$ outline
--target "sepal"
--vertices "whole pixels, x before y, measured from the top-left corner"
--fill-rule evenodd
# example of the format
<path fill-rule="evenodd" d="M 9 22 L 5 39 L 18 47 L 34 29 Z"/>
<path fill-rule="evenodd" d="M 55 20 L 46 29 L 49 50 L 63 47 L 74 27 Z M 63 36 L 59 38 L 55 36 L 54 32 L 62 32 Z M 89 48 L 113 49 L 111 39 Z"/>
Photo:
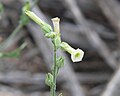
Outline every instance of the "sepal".
<path fill-rule="evenodd" d="M 64 58 L 62 57 L 57 58 L 57 59 L 56 63 L 57 61 L 57 66 L 58 68 L 62 68 L 64 65 Z"/>
<path fill-rule="evenodd" d="M 50 86 L 51 88 L 53 84 L 53 75 L 51 73 L 47 73 L 49 74 L 46 74 L 46 78 L 45 81 L 46 85 Z"/>

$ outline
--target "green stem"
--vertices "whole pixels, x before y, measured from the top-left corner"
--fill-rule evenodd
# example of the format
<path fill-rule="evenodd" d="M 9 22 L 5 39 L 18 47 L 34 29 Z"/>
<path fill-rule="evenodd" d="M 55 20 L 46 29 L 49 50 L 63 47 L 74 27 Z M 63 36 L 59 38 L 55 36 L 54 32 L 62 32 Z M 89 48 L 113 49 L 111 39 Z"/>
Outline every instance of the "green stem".
<path fill-rule="evenodd" d="M 6 47 L 7 49 L 7 47 L 9 44 L 9 42 L 10 44 L 12 40 L 20 30 L 23 26 L 23 24 L 19 24 L 16 28 L 7 39 L 0 44 L 0 51 L 4 50 Z"/>
<path fill-rule="evenodd" d="M 57 67 L 56 63 L 57 55 L 56 53 L 57 49 L 55 45 L 54 46 L 54 61 L 53 74 L 53 85 L 51 87 L 51 96 L 56 96 L 56 80 L 57 76 L 56 71 L 57 73 Z"/>

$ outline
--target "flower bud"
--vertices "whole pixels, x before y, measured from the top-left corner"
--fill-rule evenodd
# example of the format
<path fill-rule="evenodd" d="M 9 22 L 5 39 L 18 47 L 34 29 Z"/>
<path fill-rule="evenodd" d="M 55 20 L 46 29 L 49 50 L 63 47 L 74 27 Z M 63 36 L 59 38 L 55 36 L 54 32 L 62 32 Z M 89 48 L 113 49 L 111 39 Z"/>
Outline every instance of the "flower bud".
<path fill-rule="evenodd" d="M 54 32 L 60 33 L 60 28 L 59 24 L 60 20 L 57 16 L 56 18 L 53 18 L 52 20 L 54 28 Z"/>
<path fill-rule="evenodd" d="M 39 25 L 40 25 L 42 30 L 43 30 L 44 34 L 51 32 L 52 32 L 52 27 L 48 24 L 43 21 L 36 15 L 32 12 L 27 10 L 26 9 L 26 13 L 25 11 L 26 15 L 27 15 L 35 22 Z"/>
<path fill-rule="evenodd" d="M 60 30 L 60 25 L 59 24 L 60 20 L 57 16 L 56 18 L 53 18 L 52 20 L 54 28 L 54 33 L 55 31 L 56 35 L 53 41 L 54 45 L 58 48 L 59 48 L 59 46 L 61 43 Z"/>

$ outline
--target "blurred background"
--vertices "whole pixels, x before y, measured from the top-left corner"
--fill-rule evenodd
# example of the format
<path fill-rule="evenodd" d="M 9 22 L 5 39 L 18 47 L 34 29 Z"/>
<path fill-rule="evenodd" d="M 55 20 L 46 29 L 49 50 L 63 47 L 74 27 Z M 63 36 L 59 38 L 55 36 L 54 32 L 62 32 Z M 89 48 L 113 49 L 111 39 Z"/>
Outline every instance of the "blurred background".
<path fill-rule="evenodd" d="M 72 47 L 76 48 L 80 48 L 85 51 L 85 55 L 82 62 L 76 63 L 72 63 L 71 59 L 69 54 L 60 51 L 59 54 L 62 54 L 65 58 L 65 64 L 64 68 L 60 70 L 60 74 L 57 81 L 57 91 L 58 93 L 62 92 L 64 95 L 62 96 L 120 96 L 120 68 L 119 70 L 120 46 L 120 0 L 28 0 L 32 6 L 32 11 L 36 13 L 40 18 L 51 25 L 52 25 L 51 18 L 58 17 L 61 19 L 60 26 L 61 30 L 61 34 L 62 40 L 68 42 Z M 31 21 L 28 23 L 21 26 L 20 20 L 22 12 L 22 7 L 24 6 L 25 0 L 0 0 L 1 5 L 0 6 L 0 51 L 5 52 L 9 52 L 14 50 L 19 47 L 22 43 L 26 42 L 27 44 L 26 48 L 21 52 L 21 56 L 18 58 L 0 58 L 0 96 L 49 96 L 49 87 L 45 85 L 44 81 L 46 73 L 50 71 L 51 66 L 53 60 L 52 57 L 52 51 L 51 42 L 47 39 L 45 39 L 43 35 L 39 26 Z"/>

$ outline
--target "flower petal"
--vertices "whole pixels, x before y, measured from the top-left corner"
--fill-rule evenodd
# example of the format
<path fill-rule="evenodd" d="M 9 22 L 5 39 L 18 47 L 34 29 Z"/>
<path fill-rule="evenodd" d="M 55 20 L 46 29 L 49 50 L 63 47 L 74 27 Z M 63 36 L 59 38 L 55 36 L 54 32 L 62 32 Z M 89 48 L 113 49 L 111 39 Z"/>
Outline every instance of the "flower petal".
<path fill-rule="evenodd" d="M 78 49 L 74 51 L 71 55 L 71 58 L 73 62 L 77 62 L 82 61 L 83 55 L 84 57 L 84 52 L 80 49 L 78 47 Z"/>

